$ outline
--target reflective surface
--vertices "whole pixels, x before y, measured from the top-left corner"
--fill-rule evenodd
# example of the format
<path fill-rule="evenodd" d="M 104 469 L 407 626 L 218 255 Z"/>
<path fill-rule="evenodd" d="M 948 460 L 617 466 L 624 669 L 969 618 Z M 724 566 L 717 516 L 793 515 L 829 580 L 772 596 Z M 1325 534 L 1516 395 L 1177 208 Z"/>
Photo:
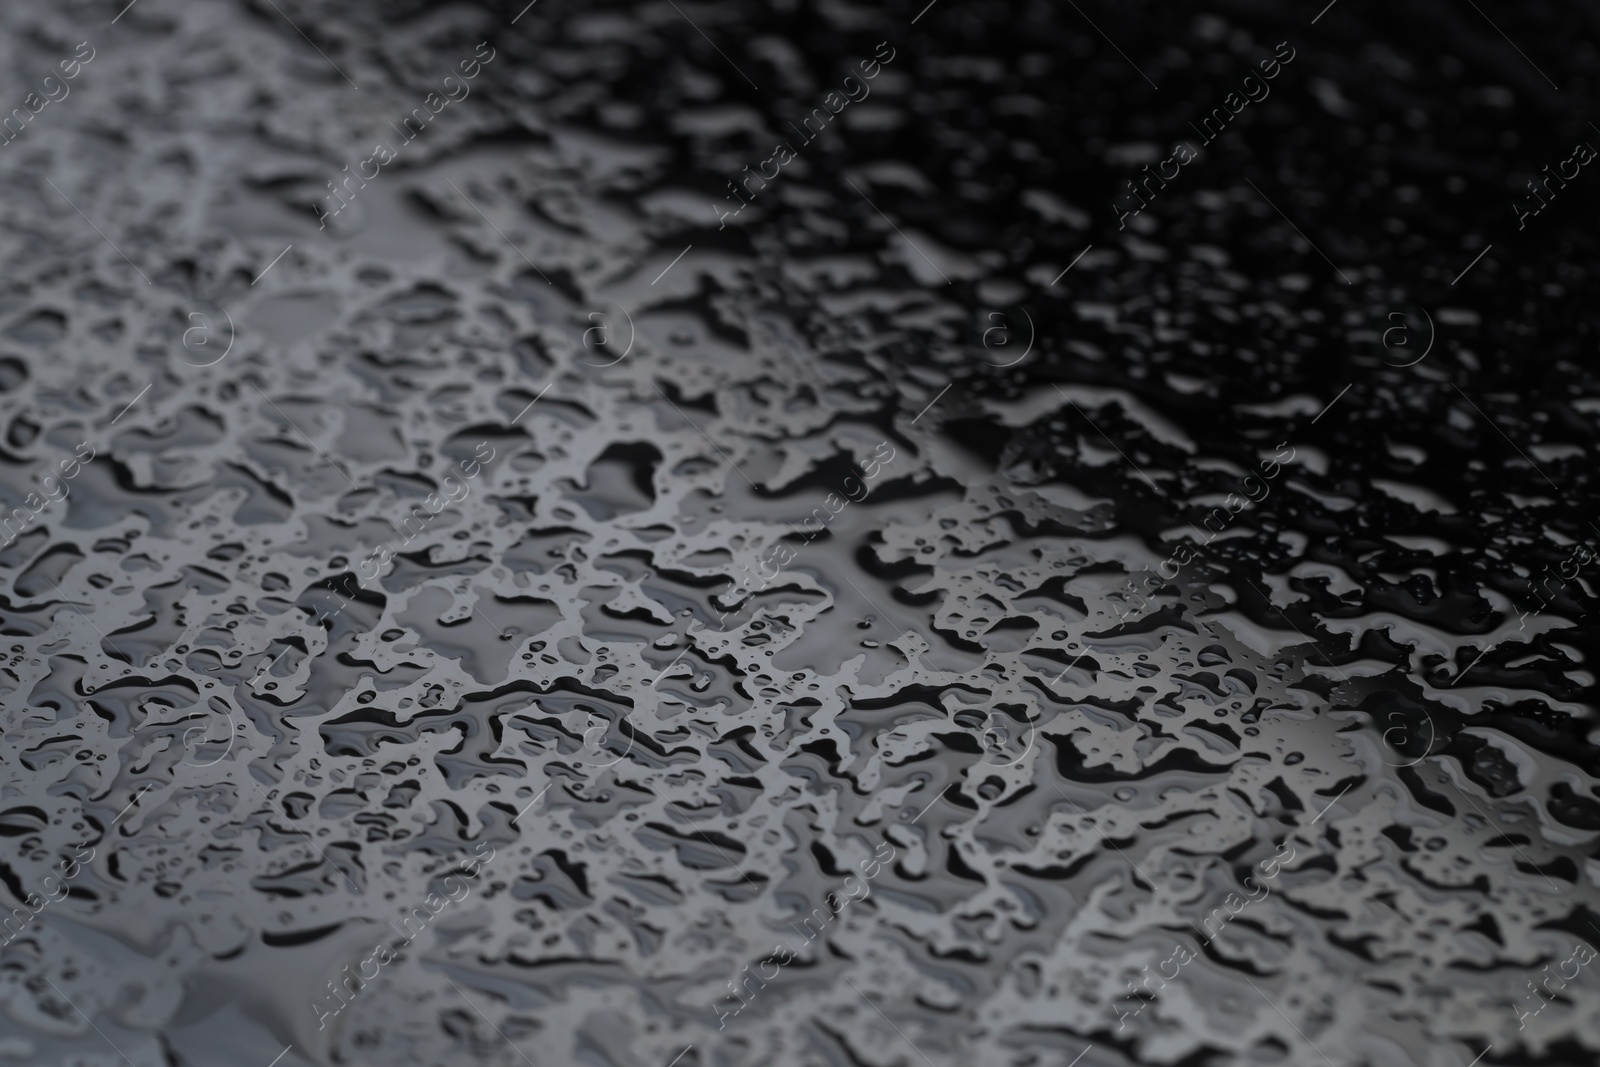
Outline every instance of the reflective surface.
<path fill-rule="evenodd" d="M 958 3 L 881 10 L 840 5 L 343 5 L 137 2 L 7 7 L 7 98 L 25 109 L 0 151 L 6 273 L 0 316 L 4 761 L 3 1062 L 58 1064 L 1017 1065 L 1590 1063 L 1600 1043 L 1592 610 L 1600 561 L 1592 457 L 1600 399 L 1592 367 L 1593 221 L 1581 104 L 1595 60 L 1590 13 L 1339 3 L 1319 14 Z"/>

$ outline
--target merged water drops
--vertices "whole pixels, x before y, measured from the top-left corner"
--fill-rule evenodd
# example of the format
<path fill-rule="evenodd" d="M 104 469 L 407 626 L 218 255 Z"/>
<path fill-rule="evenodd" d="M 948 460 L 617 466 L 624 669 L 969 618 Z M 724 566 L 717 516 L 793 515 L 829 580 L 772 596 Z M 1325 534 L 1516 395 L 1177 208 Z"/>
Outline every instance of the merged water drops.
<path fill-rule="evenodd" d="M 1600 825 L 1590 724 L 1594 375 L 1582 361 L 1584 249 L 1514 273 L 1491 257 L 1451 284 L 1461 223 L 1418 192 L 1446 115 L 1477 131 L 1500 96 L 1419 86 L 1418 68 L 1462 63 L 1403 43 L 1305 42 L 1277 88 L 1123 232 L 1103 202 L 1164 136 L 1138 78 L 1073 11 L 592 8 L 479 9 L 411 3 L 370 11 L 285 0 L 267 10 L 143 1 L 120 16 L 74 94 L 2 153 L 13 278 L 0 301 L 0 462 L 10 523 L 0 558 L 8 902 L 5 1054 L 27 1063 L 593 1063 L 606 1065 L 1304 1063 L 1567 1062 L 1600 1045 L 1575 942 L 1593 944 L 1592 836 Z M 1106 27 L 1181 101 L 1281 36 L 1256 16 L 1196 15 L 1180 43 L 1124 20 Z M 871 88 L 726 227 L 706 205 L 865 57 L 888 53 Z M 309 206 L 444 73 L 494 48 L 481 77 L 325 228 Z M 0 12 L 13 41 L 76 41 L 100 9 L 75 4 Z M 1441 101 L 1435 120 L 1414 108 L 1406 152 L 1389 120 L 1351 120 L 1377 94 Z M 1513 312 L 1537 296 L 1555 355 L 1531 373 Z M 1271 204 L 1333 247 L 1330 270 Z M 1314 136 L 1361 161 L 1325 167 Z"/>

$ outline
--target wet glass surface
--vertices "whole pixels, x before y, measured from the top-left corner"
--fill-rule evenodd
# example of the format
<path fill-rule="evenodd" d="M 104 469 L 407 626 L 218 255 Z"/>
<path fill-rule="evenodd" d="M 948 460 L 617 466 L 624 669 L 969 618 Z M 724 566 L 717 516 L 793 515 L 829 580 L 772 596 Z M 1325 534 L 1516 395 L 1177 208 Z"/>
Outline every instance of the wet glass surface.
<path fill-rule="evenodd" d="M 0 1063 L 137 1067 L 524 1064 L 608 1067 L 1586 1064 L 1600 1047 L 1594 608 L 1600 575 L 1593 306 L 1596 13 L 1574 5 L 1263 5 L 659 3 L 59 2 L 3 7 L 0 277 L 0 840 Z"/>

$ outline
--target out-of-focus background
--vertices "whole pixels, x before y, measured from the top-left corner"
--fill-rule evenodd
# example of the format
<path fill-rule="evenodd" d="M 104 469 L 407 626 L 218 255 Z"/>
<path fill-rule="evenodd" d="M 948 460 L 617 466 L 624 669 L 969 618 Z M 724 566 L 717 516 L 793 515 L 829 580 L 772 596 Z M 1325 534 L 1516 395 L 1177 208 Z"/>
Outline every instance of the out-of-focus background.
<path fill-rule="evenodd" d="M 1593 1064 L 1600 1040 L 1594 625 L 1600 555 L 1594 307 L 1597 12 L 1547 3 L 1128 4 L 591 2 L 338 4 L 313 0 L 30 0 L 0 8 L 0 902 L 0 1064 L 269 1067 L 496 1064 L 692 1067 Z"/>

